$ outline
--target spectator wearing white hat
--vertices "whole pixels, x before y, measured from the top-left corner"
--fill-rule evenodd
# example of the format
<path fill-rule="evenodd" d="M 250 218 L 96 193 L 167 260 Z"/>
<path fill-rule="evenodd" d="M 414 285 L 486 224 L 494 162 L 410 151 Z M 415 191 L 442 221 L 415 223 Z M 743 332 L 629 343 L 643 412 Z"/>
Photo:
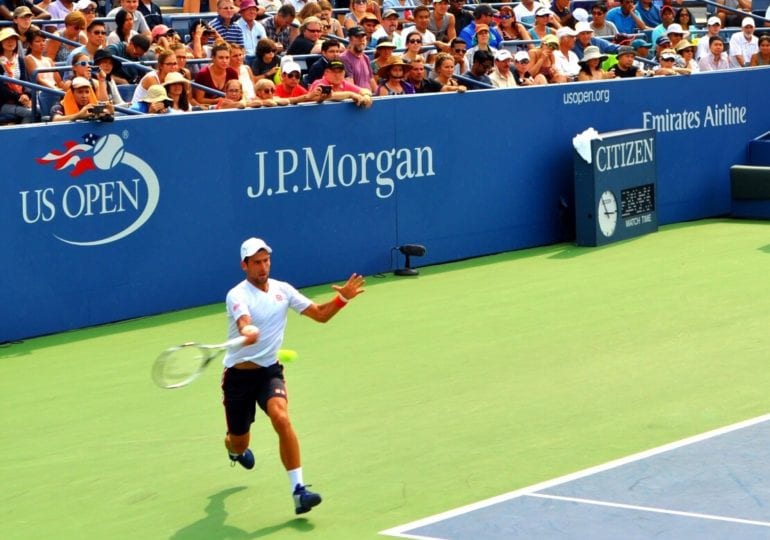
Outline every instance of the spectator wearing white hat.
<path fill-rule="evenodd" d="M 183 76 L 180 72 L 171 72 L 166 75 L 163 85 L 166 88 L 167 94 L 172 102 L 169 106 L 169 113 L 175 113 L 188 112 L 191 110 L 190 99 L 190 81 Z"/>
<path fill-rule="evenodd" d="M 536 10 L 535 15 L 535 23 L 529 31 L 530 37 L 534 40 L 540 40 L 547 35 L 556 33 L 550 25 L 551 12 L 548 8 L 541 7 Z"/>
<path fill-rule="evenodd" d="M 602 38 L 594 37 L 593 30 L 587 22 L 576 22 L 575 29 L 577 36 L 573 50 L 579 58 L 583 57 L 585 49 L 590 46 L 594 46 L 598 48 L 602 54 L 615 54 L 620 46 L 610 42 Z"/>
<path fill-rule="evenodd" d="M 529 68 L 531 63 L 530 54 L 526 51 L 518 51 L 514 56 L 514 65 L 513 75 L 517 86 L 525 86 L 544 85 L 548 84 L 546 77 L 540 73 L 534 76 L 530 73 Z"/>
<path fill-rule="evenodd" d="M 578 81 L 589 81 L 609 79 L 615 78 L 615 73 L 603 71 L 600 66 L 608 57 L 602 54 L 598 47 L 592 45 L 585 48 L 583 57 L 579 60 L 580 66 L 580 71 L 578 75 Z"/>
<path fill-rule="evenodd" d="M 147 114 L 165 114 L 170 112 L 170 106 L 174 103 L 169 97 L 164 86 L 160 84 L 151 85 L 144 97 L 139 101 L 132 103 L 130 109 Z"/>
<path fill-rule="evenodd" d="M 685 39 L 689 36 L 689 32 L 685 31 L 678 23 L 672 23 L 667 27 L 666 31 L 666 35 L 669 39 L 670 43 L 670 48 L 675 49 L 678 43 Z"/>
<path fill-rule="evenodd" d="M 755 25 L 753 17 L 745 17 L 741 22 L 741 31 L 733 33 L 729 41 L 729 58 L 733 67 L 748 67 L 752 56 L 758 52 L 758 39 L 754 34 Z"/>
<path fill-rule="evenodd" d="M 511 71 L 511 62 L 513 57 L 510 51 L 506 49 L 499 49 L 494 55 L 494 67 L 489 76 L 493 86 L 497 88 L 513 88 L 517 86 L 515 79 Z"/>
<path fill-rule="evenodd" d="M 514 8 L 514 13 L 518 21 L 526 25 L 534 25 L 538 9 L 544 8 L 548 9 L 543 4 L 534 0 L 521 0 Z"/>
<path fill-rule="evenodd" d="M 296 104 L 311 101 L 320 102 L 329 96 L 324 95 L 320 87 L 316 87 L 313 92 L 309 92 L 300 84 L 301 74 L 301 67 L 294 61 L 283 62 L 281 69 L 281 83 L 275 87 L 275 96 L 281 98 L 287 99 L 290 104 Z"/>
<path fill-rule="evenodd" d="M 667 48 L 661 51 L 659 56 L 660 60 L 660 66 L 653 71 L 654 76 L 671 76 L 680 74 L 676 67 L 676 63 L 678 56 L 674 49 Z"/>
<path fill-rule="evenodd" d="M 111 102 L 99 104 L 89 81 L 85 78 L 75 77 L 69 89 L 60 102 L 53 106 L 50 112 L 52 122 L 84 120 L 113 121 L 114 108 Z"/>
<path fill-rule="evenodd" d="M 706 33 L 699 38 L 695 54 L 696 61 L 699 61 L 703 57 L 709 54 L 709 40 L 711 36 L 719 35 L 722 25 L 721 19 L 716 16 L 712 16 L 707 20 Z"/>
<path fill-rule="evenodd" d="M 572 50 L 576 42 L 577 32 L 573 29 L 569 27 L 562 27 L 557 32 L 557 37 L 559 40 L 559 48 L 554 53 L 554 72 L 555 70 L 554 82 L 567 82 L 576 80 L 577 76 L 580 71 L 579 57 Z"/>
<path fill-rule="evenodd" d="M 730 11 L 723 9 L 718 9 L 716 15 L 720 18 L 723 27 L 738 27 L 745 15 L 734 11 Z M 752 0 L 716 0 L 717 3 L 726 7 L 742 11 L 746 13 L 751 13 L 752 9 Z"/>

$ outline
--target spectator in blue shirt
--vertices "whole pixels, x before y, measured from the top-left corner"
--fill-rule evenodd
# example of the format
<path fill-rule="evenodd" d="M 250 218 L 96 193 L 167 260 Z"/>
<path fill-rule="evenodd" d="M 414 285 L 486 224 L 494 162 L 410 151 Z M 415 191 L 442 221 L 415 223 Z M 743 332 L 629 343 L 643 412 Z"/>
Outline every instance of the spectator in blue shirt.
<path fill-rule="evenodd" d="M 243 31 L 240 26 L 236 24 L 237 14 L 237 8 L 232 0 L 218 0 L 217 5 L 217 10 L 218 16 L 209 23 L 212 28 L 227 42 L 237 44 L 243 47 L 244 43 Z"/>
<path fill-rule="evenodd" d="M 493 18 L 495 11 L 489 4 L 479 4 L 475 9 L 473 13 L 474 21 L 463 28 L 457 36 L 469 44 L 474 43 L 474 38 L 476 34 L 476 24 L 486 24 L 490 29 L 490 40 L 489 45 L 495 49 L 499 48 L 500 44 L 503 40 L 498 30 L 493 25 L 494 21 Z"/>
<path fill-rule="evenodd" d="M 659 7 L 654 4 L 652 0 L 639 0 L 636 5 L 636 9 L 644 23 L 649 28 L 654 28 L 661 23 L 661 17 Z"/>
<path fill-rule="evenodd" d="M 634 34 L 638 31 L 644 31 L 646 26 L 639 13 L 635 8 L 634 0 L 622 0 L 620 6 L 611 9 L 606 16 L 606 20 L 613 23 L 617 28 L 619 33 L 626 34 Z"/>

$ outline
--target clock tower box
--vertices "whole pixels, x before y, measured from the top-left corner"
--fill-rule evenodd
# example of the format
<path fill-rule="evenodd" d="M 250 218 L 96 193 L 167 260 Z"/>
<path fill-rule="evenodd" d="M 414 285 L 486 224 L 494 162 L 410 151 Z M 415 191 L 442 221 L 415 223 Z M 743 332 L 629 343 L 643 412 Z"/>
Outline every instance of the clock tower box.
<path fill-rule="evenodd" d="M 576 239 L 578 246 L 598 246 L 657 231 L 658 226 L 656 205 L 657 187 L 656 130 L 624 130 L 597 134 L 589 140 L 584 140 L 581 150 L 574 151 Z"/>

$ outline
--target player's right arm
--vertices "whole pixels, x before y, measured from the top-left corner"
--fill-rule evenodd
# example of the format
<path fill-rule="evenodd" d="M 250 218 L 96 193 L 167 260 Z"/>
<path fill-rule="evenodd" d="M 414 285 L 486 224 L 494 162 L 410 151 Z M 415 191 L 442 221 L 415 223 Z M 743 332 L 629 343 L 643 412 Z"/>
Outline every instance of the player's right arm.
<path fill-rule="evenodd" d="M 259 329 L 251 323 L 251 317 L 248 315 L 242 315 L 237 319 L 236 323 L 240 334 L 247 338 L 243 345 L 246 346 L 255 344 L 259 338 Z"/>

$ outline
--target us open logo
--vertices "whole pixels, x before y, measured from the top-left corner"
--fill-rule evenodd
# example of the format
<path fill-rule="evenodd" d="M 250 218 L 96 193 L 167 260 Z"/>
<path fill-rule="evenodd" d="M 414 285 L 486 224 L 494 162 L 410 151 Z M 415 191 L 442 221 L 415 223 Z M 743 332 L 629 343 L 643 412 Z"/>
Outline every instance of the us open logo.
<path fill-rule="evenodd" d="M 47 185 L 25 191 L 20 191 L 22 220 L 28 225 L 48 224 L 54 237 L 67 244 L 78 246 L 98 246 L 118 241 L 137 231 L 151 218 L 158 204 L 160 188 L 157 176 L 151 167 L 139 157 L 126 151 L 122 138 L 114 134 L 100 136 L 90 133 L 83 136 L 83 142 L 65 141 L 63 150 L 55 149 L 36 159 L 37 164 L 46 166 L 51 165 L 56 173 L 69 172 L 69 180 L 64 174 L 56 174 L 54 186 L 47 182 L 51 175 L 44 175 Z"/>

